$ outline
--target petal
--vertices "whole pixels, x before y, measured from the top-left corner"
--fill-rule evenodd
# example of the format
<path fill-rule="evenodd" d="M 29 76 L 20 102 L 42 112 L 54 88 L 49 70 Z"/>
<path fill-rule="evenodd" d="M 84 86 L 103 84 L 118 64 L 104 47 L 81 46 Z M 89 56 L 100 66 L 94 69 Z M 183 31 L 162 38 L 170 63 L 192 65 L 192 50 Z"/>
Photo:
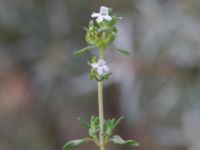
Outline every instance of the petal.
<path fill-rule="evenodd" d="M 108 15 L 109 13 L 109 8 L 104 6 L 100 7 L 100 14 L 104 15 Z"/>
<path fill-rule="evenodd" d="M 98 18 L 96 20 L 98 23 L 103 21 L 103 16 L 99 15 L 101 16 L 98 16 Z"/>
<path fill-rule="evenodd" d="M 106 63 L 106 61 L 101 59 L 98 60 L 98 65 L 100 66 L 104 66 Z"/>
<path fill-rule="evenodd" d="M 93 63 L 92 65 L 91 63 L 92 68 L 95 68 L 93 69 L 98 68 L 98 64 L 97 63 Z"/>
<path fill-rule="evenodd" d="M 110 70 L 108 66 L 105 66 L 102 68 L 104 73 L 108 73 Z"/>
<path fill-rule="evenodd" d="M 112 19 L 112 17 L 108 15 L 104 16 L 104 19 L 108 21 L 111 21 Z"/>
<path fill-rule="evenodd" d="M 100 67 L 96 69 L 98 70 L 97 71 L 98 75 L 102 75 L 104 72 L 103 73 L 103 69 L 104 68 Z"/>
<path fill-rule="evenodd" d="M 98 13 L 94 13 L 96 12 L 92 13 L 91 17 L 99 17 L 101 15 Z"/>

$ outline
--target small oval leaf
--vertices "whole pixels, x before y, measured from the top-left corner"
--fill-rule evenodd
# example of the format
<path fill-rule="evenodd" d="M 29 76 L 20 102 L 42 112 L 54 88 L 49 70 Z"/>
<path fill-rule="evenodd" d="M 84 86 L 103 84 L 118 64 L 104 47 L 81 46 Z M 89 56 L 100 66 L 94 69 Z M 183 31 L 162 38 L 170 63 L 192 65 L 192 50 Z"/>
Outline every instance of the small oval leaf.
<path fill-rule="evenodd" d="M 116 135 L 112 137 L 114 138 L 111 139 L 112 142 L 119 145 L 123 145 L 136 147 L 140 145 L 139 143 L 133 140 L 123 140 L 120 136 Z"/>
<path fill-rule="evenodd" d="M 68 142 L 63 146 L 63 150 L 69 150 L 73 148 L 75 148 L 81 145 L 82 144 L 87 142 L 87 139 L 76 139 L 78 140 L 73 140 Z"/>

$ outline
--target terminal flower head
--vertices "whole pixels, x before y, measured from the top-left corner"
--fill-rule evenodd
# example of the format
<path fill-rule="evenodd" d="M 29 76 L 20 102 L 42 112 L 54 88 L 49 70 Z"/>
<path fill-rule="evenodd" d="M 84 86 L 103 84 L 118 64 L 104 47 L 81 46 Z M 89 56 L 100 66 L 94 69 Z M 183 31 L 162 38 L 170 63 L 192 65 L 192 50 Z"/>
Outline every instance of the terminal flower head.
<path fill-rule="evenodd" d="M 103 21 L 104 19 L 108 21 L 111 21 L 112 19 L 112 18 L 109 14 L 109 8 L 104 6 L 101 6 L 100 8 L 100 12 L 99 13 L 93 12 L 95 13 L 92 13 L 91 17 L 96 18 L 98 18 L 95 20 L 99 23 Z"/>

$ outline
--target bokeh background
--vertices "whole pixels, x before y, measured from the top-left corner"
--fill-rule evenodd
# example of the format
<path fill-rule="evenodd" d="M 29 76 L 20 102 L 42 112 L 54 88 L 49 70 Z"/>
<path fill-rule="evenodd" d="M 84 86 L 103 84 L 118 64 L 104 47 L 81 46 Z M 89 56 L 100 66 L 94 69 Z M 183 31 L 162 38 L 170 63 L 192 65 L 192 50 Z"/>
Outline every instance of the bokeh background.
<path fill-rule="evenodd" d="M 80 116 L 89 121 L 90 115 L 98 115 L 97 98 L 97 90 L 96 81 L 88 81 L 89 67 L 86 62 L 94 55 L 98 54 L 98 50 L 93 50 L 89 53 L 76 57 L 71 54 L 76 50 L 85 47 L 83 26 L 87 26 L 92 12 L 97 11 L 101 5 L 112 7 L 116 14 L 125 18 L 118 23 L 119 36 L 113 44 L 120 48 L 129 50 L 131 54 L 129 57 L 107 50 L 106 57 L 113 73 L 110 80 L 105 82 L 104 96 L 105 100 L 105 118 L 124 116 L 124 121 L 116 132 L 126 139 L 131 138 L 140 142 L 141 146 L 136 150 L 200 150 L 200 0 L 195 0 L 0 0 L 0 150 L 59 150 L 66 141 L 86 136 L 88 132 L 79 124 L 76 118 Z M 94 144 L 85 144 L 77 150 L 87 149 L 92 150 L 97 150 Z M 113 150 L 130 149 L 125 147 L 123 148 L 110 144 L 107 149 Z"/>

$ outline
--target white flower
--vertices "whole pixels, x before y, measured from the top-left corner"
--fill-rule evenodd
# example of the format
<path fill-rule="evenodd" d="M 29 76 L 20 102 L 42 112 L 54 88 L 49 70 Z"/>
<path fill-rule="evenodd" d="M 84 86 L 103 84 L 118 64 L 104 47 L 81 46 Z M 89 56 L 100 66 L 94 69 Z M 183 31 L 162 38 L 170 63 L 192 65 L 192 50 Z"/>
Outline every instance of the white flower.
<path fill-rule="evenodd" d="M 106 61 L 101 59 L 99 59 L 97 63 L 95 63 L 91 64 L 91 65 L 94 70 L 95 68 L 99 76 L 100 75 L 104 75 L 110 72 L 110 68 L 106 65 Z"/>
<path fill-rule="evenodd" d="M 98 64 L 97 63 L 93 63 L 92 65 L 91 63 L 92 68 L 94 68 L 94 69 L 98 68 Z"/>
<path fill-rule="evenodd" d="M 104 75 L 110 72 L 110 70 L 108 66 L 104 65 L 105 66 L 99 67 L 97 69 L 97 73 L 100 75 Z"/>
<path fill-rule="evenodd" d="M 106 61 L 101 59 L 99 59 L 98 62 L 98 64 L 100 67 L 106 65 Z"/>
<path fill-rule="evenodd" d="M 112 18 L 109 14 L 109 8 L 104 6 L 101 6 L 100 8 L 100 12 L 98 13 L 94 13 L 96 12 L 92 13 L 91 17 L 94 17 L 92 18 L 97 17 L 96 21 L 98 22 L 98 23 L 103 21 L 103 19 L 108 20 L 106 21 L 111 21 L 112 19 Z"/>
<path fill-rule="evenodd" d="M 91 64 L 92 68 L 97 69 L 95 68 L 102 67 L 106 64 L 106 61 L 101 59 L 99 59 L 97 63 L 95 63 Z"/>

